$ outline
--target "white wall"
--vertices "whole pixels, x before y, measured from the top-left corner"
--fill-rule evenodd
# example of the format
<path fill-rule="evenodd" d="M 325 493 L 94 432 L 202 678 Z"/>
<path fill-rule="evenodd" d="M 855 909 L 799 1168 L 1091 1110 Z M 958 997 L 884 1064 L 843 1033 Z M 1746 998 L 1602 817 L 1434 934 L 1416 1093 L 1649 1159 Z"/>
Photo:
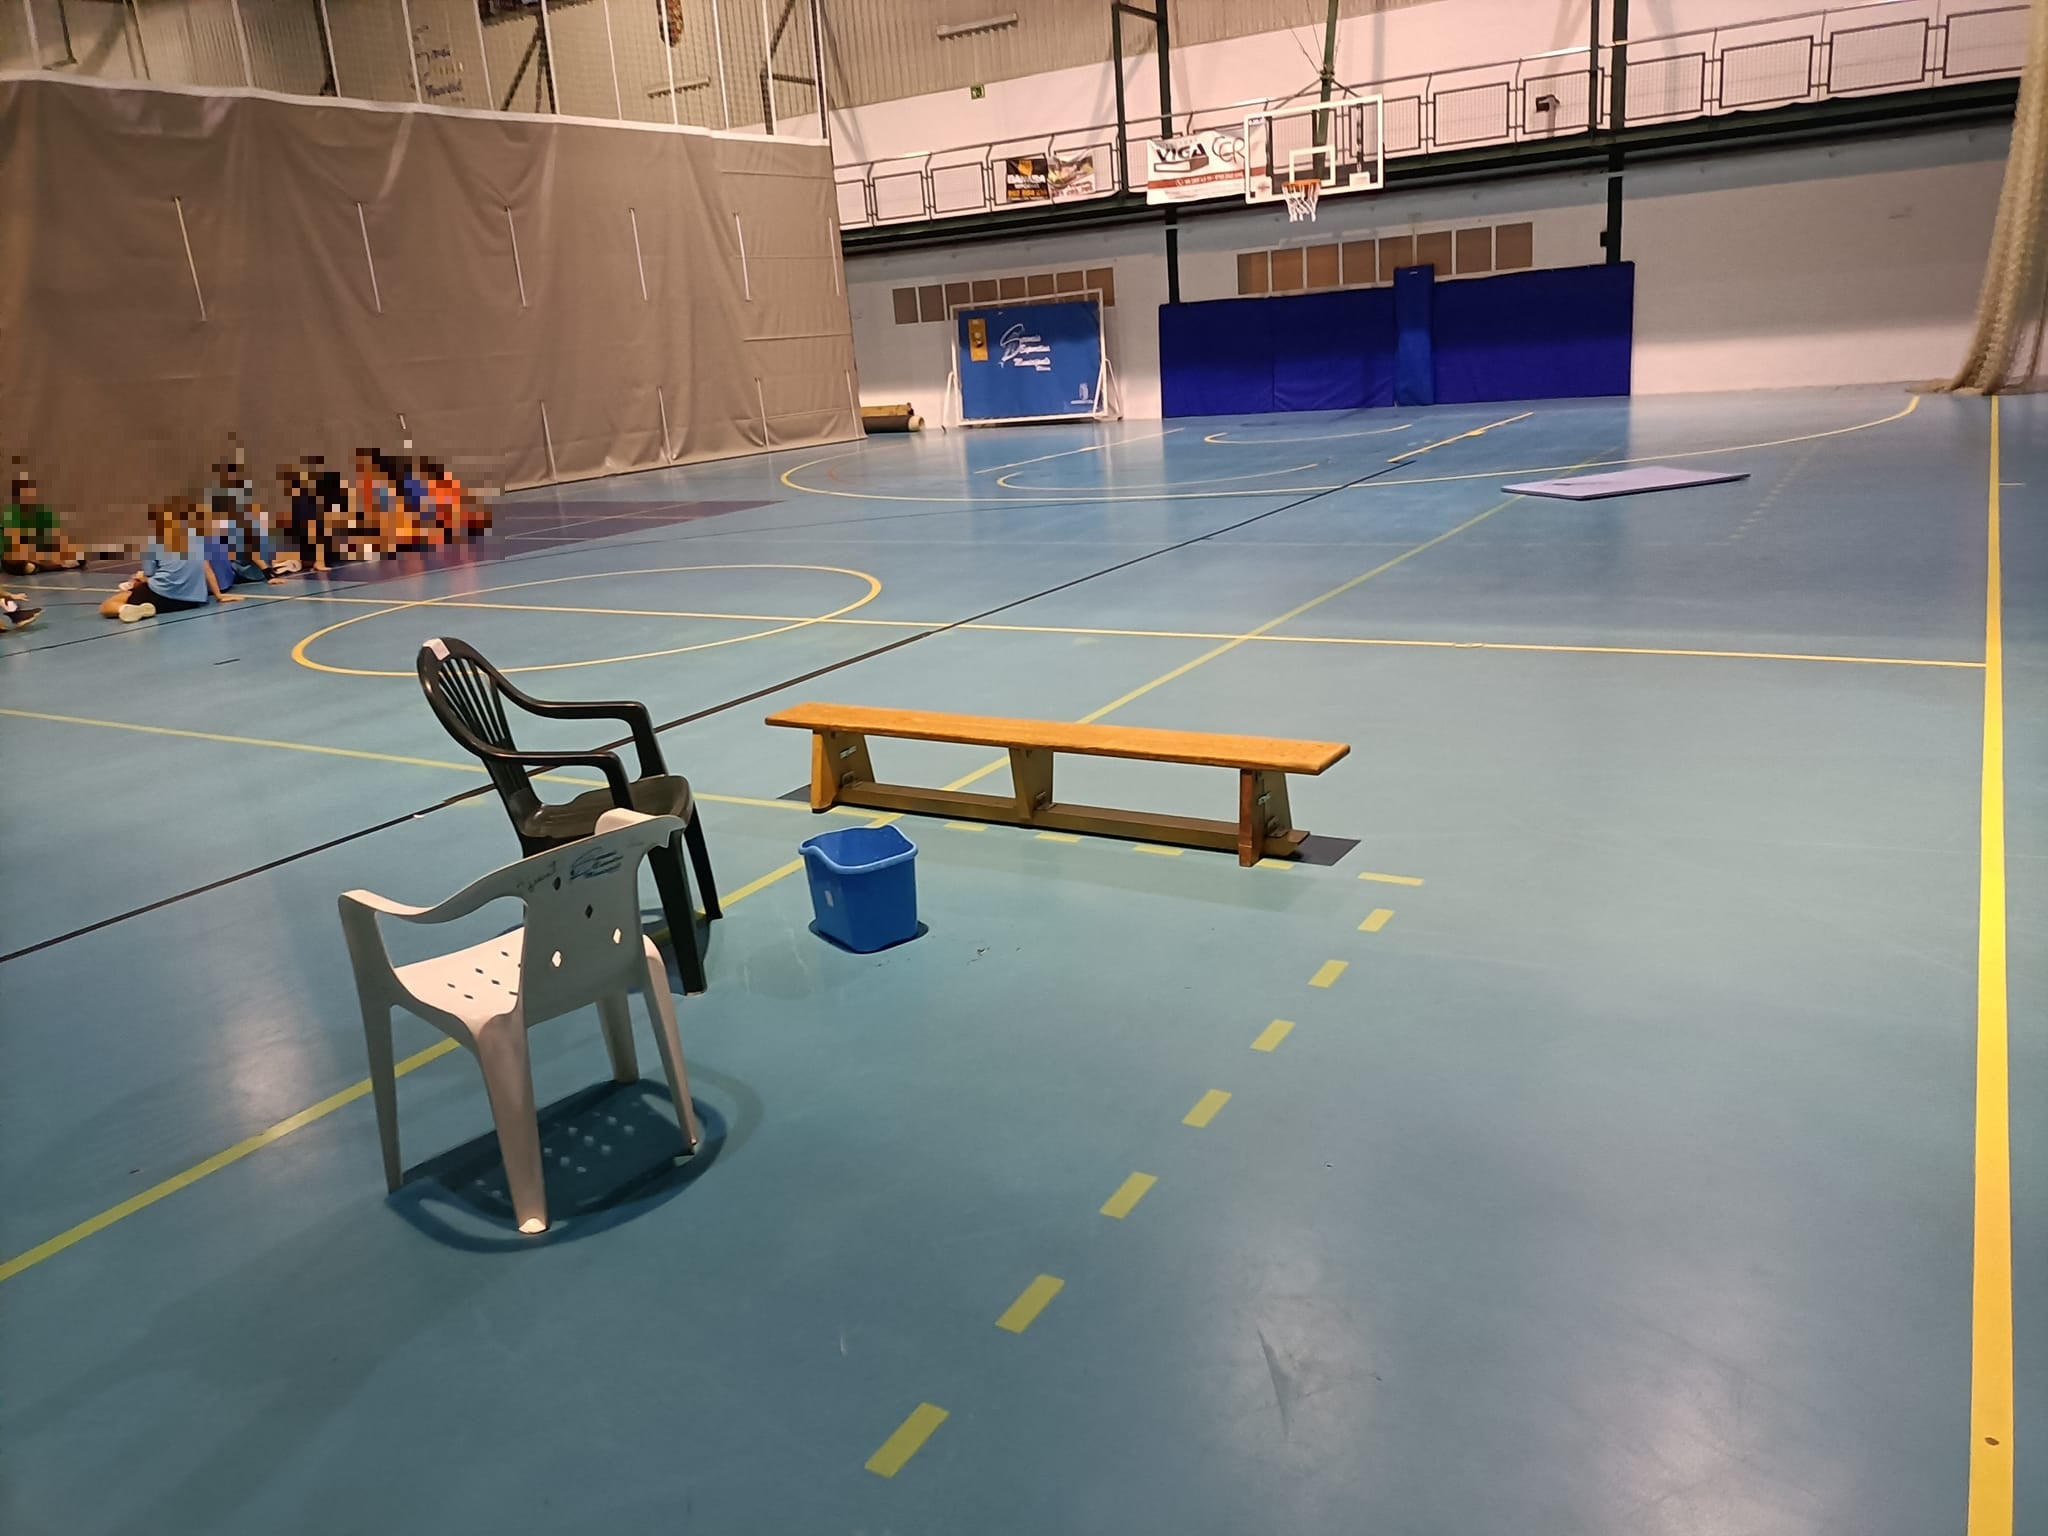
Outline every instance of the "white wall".
<path fill-rule="evenodd" d="M 1107 63 L 988 83 L 981 101 L 963 89 L 832 112 L 836 158 L 842 165 L 975 143 L 1000 143 L 1115 122 L 1113 67 Z M 1587 43 L 1589 0 L 1434 0 L 1340 21 L 1336 74 L 1341 82 L 1361 84 L 1527 58 Z M 1172 66 L 1176 118 L 1194 110 L 1290 95 L 1313 86 L 1320 68 L 1323 29 L 1311 27 L 1174 50 Z M 1703 27 L 1731 26 L 1820 7 L 1824 0 L 1634 0 L 1630 32 L 1638 39 Z M 1156 58 L 1149 52 L 1126 58 L 1127 111 L 1134 126 L 1158 109 Z M 1948 0 L 1901 0 L 1897 14 L 1935 14 Z M 1149 28 L 1127 20 L 1126 47 L 1146 39 Z M 1558 62 L 1559 70 L 1584 70 L 1584 54 Z M 1603 20 L 1611 26 L 1612 4 L 1602 6 Z"/>
<path fill-rule="evenodd" d="M 1666 166 L 1628 173 L 1624 252 L 1638 263 L 1635 386 L 1642 393 L 1874 382 L 1919 382 L 1951 374 L 1960 363 L 1971 332 L 2004 170 L 2008 131 L 1989 129 Z"/>
<path fill-rule="evenodd" d="M 1637 264 L 1635 389 L 1655 393 L 1926 380 L 1952 372 L 1968 340 L 2004 169 L 2007 130 L 1986 128 L 1632 169 L 1627 174 L 1623 253 Z M 846 266 L 863 401 L 910 400 L 935 420 L 949 365 L 948 326 L 894 324 L 891 293 L 897 287 L 1090 266 L 1114 266 L 1118 301 L 1110 320 L 1110 343 L 1127 419 L 1159 414 L 1157 311 L 1166 291 L 1162 227 L 1146 224 L 941 250 L 852 256 Z M 1533 225 L 1537 267 L 1598 263 L 1605 212 L 1605 177 L 1552 177 L 1472 187 L 1324 199 L 1315 226 L 1290 226 L 1278 208 L 1195 215 L 1181 224 L 1182 298 L 1191 301 L 1235 296 L 1237 251 L 1525 220 Z"/>

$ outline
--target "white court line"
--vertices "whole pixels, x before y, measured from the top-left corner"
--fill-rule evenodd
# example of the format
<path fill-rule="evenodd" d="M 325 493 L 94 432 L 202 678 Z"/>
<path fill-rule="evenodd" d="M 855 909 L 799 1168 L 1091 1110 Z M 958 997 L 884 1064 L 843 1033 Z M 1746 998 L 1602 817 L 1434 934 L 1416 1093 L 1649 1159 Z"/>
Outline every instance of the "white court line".
<path fill-rule="evenodd" d="M 1155 440 L 1186 430 L 1177 427 L 1136 437 L 1128 437 L 1105 443 L 1100 443 L 972 472 L 974 475 L 993 474 L 1059 458 L 1084 453 L 1099 452 L 1126 444 Z"/>
<path fill-rule="evenodd" d="M 1256 446 L 1333 440 L 1386 435 L 1412 429 L 1413 423 L 1406 423 L 1384 428 L 1341 433 L 1291 437 L 1244 439 L 1233 439 L 1228 436 L 1229 429 L 1206 435 L 1202 440 L 1205 444 L 1235 446 Z"/>

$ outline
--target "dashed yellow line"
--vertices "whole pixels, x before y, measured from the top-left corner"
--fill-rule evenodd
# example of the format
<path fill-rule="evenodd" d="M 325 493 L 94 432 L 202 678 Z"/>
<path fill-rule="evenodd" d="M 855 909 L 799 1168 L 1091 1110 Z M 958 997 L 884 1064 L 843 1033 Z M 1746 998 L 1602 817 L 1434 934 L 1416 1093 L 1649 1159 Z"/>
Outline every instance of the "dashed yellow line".
<path fill-rule="evenodd" d="M 1390 884 L 1411 887 L 1419 887 L 1425 884 L 1424 878 L 1369 871 L 1360 873 L 1357 878 L 1362 881 Z"/>
<path fill-rule="evenodd" d="M 1100 1209 L 1100 1214 L 1116 1219 L 1125 1219 L 1157 1181 L 1155 1176 L 1141 1172 L 1132 1172 Z"/>
<path fill-rule="evenodd" d="M 1382 930 L 1394 915 L 1394 910 L 1385 908 L 1379 908 L 1372 911 L 1359 925 L 1359 931 L 1369 933 L 1376 933 Z"/>
<path fill-rule="evenodd" d="M 946 1410 L 929 1403 L 920 1403 L 898 1428 L 866 1462 L 866 1469 L 884 1478 L 893 1478 L 924 1445 L 933 1433 L 950 1416 Z"/>
<path fill-rule="evenodd" d="M 1207 1127 L 1232 1096 L 1228 1091 L 1211 1089 L 1203 1095 L 1183 1118 L 1182 1124 L 1197 1128 Z"/>
<path fill-rule="evenodd" d="M 997 1327 L 1015 1334 L 1022 1334 L 1064 1287 L 1065 1282 L 1059 1278 L 1042 1274 L 1035 1278 L 997 1320 Z"/>
<path fill-rule="evenodd" d="M 1271 1022 L 1252 1043 L 1251 1050 L 1269 1053 L 1275 1051 L 1296 1026 L 1292 1020 L 1276 1019 Z"/>
<path fill-rule="evenodd" d="M 1323 988 L 1331 988 L 1348 968 L 1348 962 L 1334 959 L 1325 962 L 1311 978 L 1309 983 L 1312 987 Z"/>

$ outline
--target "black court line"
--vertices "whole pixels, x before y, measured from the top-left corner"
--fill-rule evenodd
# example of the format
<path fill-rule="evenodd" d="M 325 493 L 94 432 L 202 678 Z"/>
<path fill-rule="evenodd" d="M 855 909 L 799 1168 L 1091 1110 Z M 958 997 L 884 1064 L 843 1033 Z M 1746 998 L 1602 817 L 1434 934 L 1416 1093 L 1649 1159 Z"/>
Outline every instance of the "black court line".
<path fill-rule="evenodd" d="M 1234 532 L 1321 499 L 1365 484 L 1401 467 L 1390 463 L 1342 484 L 1316 491 L 1227 525 L 1162 547 L 949 622 L 922 630 L 654 726 L 659 734 L 745 705 L 830 674 L 1152 560 Z M 67 943 L 72 940 L 271 871 L 492 792 L 494 787 L 487 783 L 413 811 L 100 920 L 1 955 L 0 965 Z M 608 752 L 631 742 L 630 735 L 595 749 Z"/>

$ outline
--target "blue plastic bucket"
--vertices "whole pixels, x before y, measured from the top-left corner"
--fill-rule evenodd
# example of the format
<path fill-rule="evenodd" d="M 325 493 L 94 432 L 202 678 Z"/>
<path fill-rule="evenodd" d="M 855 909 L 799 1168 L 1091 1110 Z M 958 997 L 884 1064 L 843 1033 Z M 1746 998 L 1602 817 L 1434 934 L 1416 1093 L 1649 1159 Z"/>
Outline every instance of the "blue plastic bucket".
<path fill-rule="evenodd" d="M 813 903 L 816 929 L 824 936 L 850 950 L 866 954 L 916 937 L 918 925 L 914 862 L 917 847 L 894 825 L 845 829 L 816 836 L 801 844 Z"/>

